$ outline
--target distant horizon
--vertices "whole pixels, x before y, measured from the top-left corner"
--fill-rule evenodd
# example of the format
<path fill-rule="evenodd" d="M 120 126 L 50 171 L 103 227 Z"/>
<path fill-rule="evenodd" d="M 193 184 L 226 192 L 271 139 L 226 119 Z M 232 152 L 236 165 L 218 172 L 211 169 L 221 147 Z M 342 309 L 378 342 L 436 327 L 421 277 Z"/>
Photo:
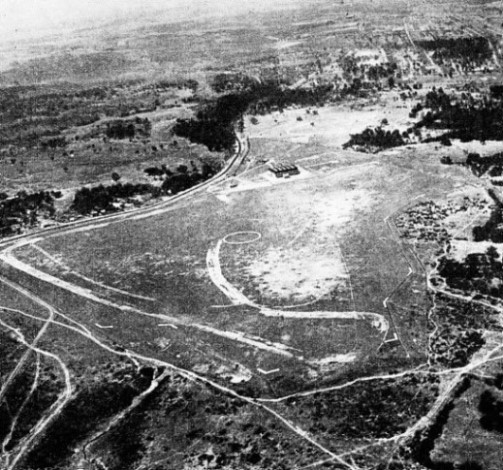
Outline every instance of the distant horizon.
<path fill-rule="evenodd" d="M 31 0 L 4 0 L 5 3 L 0 11 L 0 30 L 2 34 L 0 42 L 6 42 L 34 38 L 59 32 L 69 32 L 80 27 L 88 27 L 94 24 L 98 25 L 112 21 L 132 19 L 138 15 L 148 17 L 150 12 L 159 12 L 164 11 L 166 15 L 172 15 L 171 19 L 175 22 L 193 19 L 207 15 L 214 17 L 229 17 L 244 13 L 249 10 L 264 10 L 279 9 L 298 4 L 302 7 L 303 2 L 296 0 L 282 0 L 273 4 L 265 0 L 248 0 L 242 3 L 231 0 L 193 0 L 189 2 L 181 0 Z"/>

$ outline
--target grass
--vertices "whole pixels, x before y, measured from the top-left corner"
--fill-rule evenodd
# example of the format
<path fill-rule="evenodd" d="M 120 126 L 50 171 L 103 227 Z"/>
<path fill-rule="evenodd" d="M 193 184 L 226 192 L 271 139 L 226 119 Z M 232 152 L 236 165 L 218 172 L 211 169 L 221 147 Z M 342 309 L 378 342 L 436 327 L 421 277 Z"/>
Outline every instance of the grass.
<path fill-rule="evenodd" d="M 425 357 L 426 317 L 429 302 L 425 295 L 424 280 L 419 274 L 396 289 L 408 273 L 409 265 L 397 241 L 384 220 L 416 196 L 426 192 L 434 196 L 453 189 L 459 175 L 439 174 L 440 165 L 435 158 L 415 155 L 382 156 L 377 164 L 368 164 L 369 156 L 362 157 L 364 165 L 348 165 L 349 154 L 343 154 L 343 164 L 330 173 L 312 171 L 312 178 L 252 191 L 233 192 L 227 204 L 210 195 L 198 196 L 181 207 L 149 219 L 124 221 L 90 231 L 65 234 L 44 240 L 40 245 L 76 271 L 97 281 L 133 293 L 157 298 L 152 306 L 130 299 L 126 302 L 148 311 L 177 317 L 187 325 L 175 330 L 158 327 L 162 320 L 131 314 L 84 301 L 75 306 L 75 295 L 59 291 L 44 296 L 109 340 L 190 368 L 202 363 L 223 363 L 233 357 L 252 371 L 261 388 L 267 383 L 284 382 L 294 372 L 293 363 L 264 352 L 250 354 L 253 349 L 191 328 L 190 323 L 205 324 L 221 330 L 241 332 L 298 349 L 307 361 L 356 351 L 359 362 L 375 355 L 382 338 L 364 322 L 325 320 L 290 320 L 264 317 L 252 308 L 213 309 L 213 305 L 226 305 L 228 301 L 212 282 L 206 271 L 206 254 L 209 249 L 230 233 L 252 231 L 261 233 L 261 239 L 253 244 L 222 245 L 221 259 L 224 275 L 237 287 L 256 301 L 269 305 L 301 301 L 295 295 L 303 274 L 275 295 L 267 284 L 279 275 L 273 262 L 261 274 L 249 267 L 262 260 L 266 251 L 285 252 L 286 268 L 312 252 L 340 264 L 339 248 L 349 269 L 356 310 L 383 314 L 394 324 L 407 352 L 418 358 Z M 299 310 L 351 310 L 346 279 L 342 287 L 335 284 L 319 298 L 318 289 L 312 288 L 304 297 L 318 301 Z M 32 249 L 22 248 L 18 254 L 43 269 L 86 287 L 85 282 L 48 266 Z M 264 378 L 255 372 L 258 367 L 267 370 L 282 367 L 281 378 Z M 323 372 L 333 378 L 359 366 L 349 364 Z M 395 363 L 406 352 L 399 349 L 380 357 L 380 361 Z M 309 154 L 310 146 L 298 146 L 291 152 L 302 159 Z M 388 311 L 382 301 L 393 292 L 392 305 Z M 98 288 L 98 294 L 117 301 L 117 297 Z M 300 375 L 309 382 L 307 369 L 300 367 Z M 115 326 L 107 330 L 96 329 L 96 324 Z M 157 345 L 170 343 L 166 352 Z M 262 140 L 259 152 L 266 150 Z M 305 280 L 310 280 L 310 273 L 304 273 Z"/>
<path fill-rule="evenodd" d="M 280 154 L 282 160 L 300 161 L 312 176 L 306 179 L 291 179 L 281 184 L 269 184 L 259 189 L 228 192 L 226 202 L 217 198 L 225 185 L 213 188 L 214 195 L 203 194 L 152 218 L 126 220 L 89 231 L 63 234 L 40 242 L 40 246 L 81 274 L 115 288 L 157 299 L 151 304 L 118 297 L 56 268 L 27 246 L 17 251 L 18 255 L 39 268 L 79 285 L 95 290 L 97 294 L 123 304 L 134 305 L 146 311 L 176 317 L 180 323 L 177 330 L 158 326 L 164 321 L 96 304 L 60 290 L 45 291 L 45 284 L 24 276 L 23 280 L 62 310 L 85 324 L 110 344 L 117 344 L 189 369 L 195 368 L 228 384 L 228 372 L 215 372 L 221 366 L 226 371 L 233 360 L 250 372 L 252 378 L 248 385 L 261 393 L 280 393 L 306 387 L 313 381 L 333 381 L 347 374 L 360 374 L 373 362 L 381 371 L 389 367 L 403 367 L 423 361 L 427 351 L 427 312 L 430 305 L 423 276 L 420 272 L 408 279 L 410 255 L 405 256 L 400 242 L 384 221 L 419 196 L 437 198 L 453 190 L 467 176 L 457 168 L 446 168 L 423 147 L 375 156 L 338 151 L 329 145 L 288 143 L 281 140 L 252 140 L 252 158 Z M 351 286 L 356 311 L 381 313 L 389 320 L 402 343 L 393 349 L 378 351 L 382 337 L 366 322 L 266 318 L 254 308 L 242 307 L 216 309 L 212 306 L 230 303 L 209 278 L 206 265 L 207 252 L 230 233 L 256 231 L 262 236 L 255 243 L 239 245 L 222 244 L 220 259 L 224 276 L 253 301 L 270 306 L 315 302 L 296 311 L 344 311 L 353 309 L 349 287 Z M 307 361 L 316 361 L 331 356 L 356 353 L 356 362 L 315 368 L 297 360 L 292 360 L 191 327 L 194 323 L 285 344 Z M 333 264 L 334 274 L 325 274 L 314 284 L 319 257 Z M 265 183 L 265 170 L 257 167 L 249 174 L 250 181 Z M 351 279 L 337 279 L 342 261 Z M 281 369 L 279 373 L 265 378 L 259 370 Z M 388 309 L 382 302 L 392 294 Z M 284 265 L 278 270 L 277 255 Z M 114 327 L 101 330 L 96 324 Z"/>
<path fill-rule="evenodd" d="M 44 320 L 48 318 L 49 312 L 38 305 L 26 297 L 18 293 L 4 283 L 0 282 L 0 307 L 2 307 L 19 310 L 40 318 Z M 0 309 L 0 313 L 2 320 L 12 327 L 19 328 L 27 341 L 33 341 L 44 323 L 31 319 L 14 312 Z M 19 347 L 24 350 L 24 345 Z"/>

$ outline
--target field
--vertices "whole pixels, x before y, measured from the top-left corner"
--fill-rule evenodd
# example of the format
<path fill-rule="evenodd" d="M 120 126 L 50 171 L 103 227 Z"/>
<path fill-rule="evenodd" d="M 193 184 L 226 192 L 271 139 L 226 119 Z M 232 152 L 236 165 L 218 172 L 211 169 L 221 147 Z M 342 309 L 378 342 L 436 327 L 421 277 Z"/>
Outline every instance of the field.
<path fill-rule="evenodd" d="M 350 134 L 360 133 L 368 127 L 378 127 L 385 118 L 388 122 L 389 128 L 403 131 L 414 121 L 409 118 L 410 104 L 401 102 L 399 92 L 390 92 L 368 103 L 345 103 L 338 106 L 326 106 L 320 109 L 313 110 L 308 108 L 290 109 L 282 113 L 272 113 L 263 117 L 259 116 L 257 126 L 249 122 L 248 127 L 250 133 L 262 139 L 277 139 L 301 144 L 324 145 L 340 147 L 348 141 Z"/>
<path fill-rule="evenodd" d="M 162 209 L 153 217 L 131 216 L 119 221 L 68 231 L 20 245 L 10 253 L 45 274 L 37 283 L 53 282 L 56 276 L 58 295 L 50 295 L 56 306 L 65 312 L 80 294 L 86 299 L 81 306 L 72 307 L 72 315 L 113 341 L 135 345 L 142 350 L 230 384 L 257 384 L 262 394 L 271 387 L 279 394 L 293 391 L 302 383 L 332 381 L 345 374 L 358 375 L 374 364 L 386 369 L 388 363 L 413 364 L 425 359 L 426 313 L 428 306 L 423 275 L 403 251 L 387 219 L 418 198 L 435 198 L 454 190 L 467 175 L 455 167 L 447 169 L 425 151 L 374 156 L 341 150 L 338 136 L 331 145 L 293 143 L 263 138 L 260 129 L 251 127 L 249 165 L 233 178 L 238 185 L 223 182 L 211 186 L 206 194 L 194 197 L 182 207 Z M 302 174 L 287 179 L 274 177 L 266 166 L 255 163 L 273 153 L 282 160 L 298 164 Z M 391 352 L 381 353 L 383 341 L 399 340 Z M 21 265 L 28 275 L 38 274 Z M 283 146 L 285 153 L 277 153 L 276 146 Z M 329 117 L 338 109 L 325 109 Z"/>
<path fill-rule="evenodd" d="M 438 378 L 426 375 L 406 375 L 428 361 L 430 327 L 427 316 L 431 305 L 423 266 L 406 247 L 394 225 L 395 217 L 424 200 L 441 200 L 451 193 L 464 194 L 460 186 L 473 177 L 466 168 L 441 165 L 433 144 L 418 145 L 398 153 L 394 150 L 373 155 L 341 149 L 342 132 L 331 141 L 323 126 L 308 126 L 303 132 L 312 132 L 306 144 L 281 136 L 264 138 L 259 126 L 249 126 L 250 152 L 238 170 L 230 178 L 218 181 L 179 204 L 161 206 L 150 213 L 134 213 L 72 227 L 41 237 L 31 236 L 14 243 L 1 254 L 4 272 L 37 296 L 35 304 L 22 306 L 22 311 L 29 312 L 45 301 L 77 329 L 71 334 L 66 328 L 50 327 L 58 337 L 57 344 L 74 343 L 75 347 L 64 360 L 70 370 L 81 371 L 84 364 L 104 363 L 103 387 L 109 391 L 107 358 L 82 357 L 82 346 L 72 338 L 86 332 L 84 337 L 134 361 L 153 361 L 161 370 L 168 365 L 185 375 L 267 406 L 283 420 L 307 431 L 326 450 L 342 453 L 350 445 L 377 445 L 377 440 L 406 432 L 438 399 Z M 124 465 L 127 459 L 116 445 L 126 422 L 142 423 L 142 429 L 164 429 L 164 424 L 153 419 L 150 406 L 166 406 L 157 393 L 103 439 L 92 441 L 93 452 L 100 453 L 109 448 L 111 465 Z M 145 444 L 132 446 L 133 459 L 168 458 L 161 439 L 153 438 L 155 443 L 147 457 Z M 300 174 L 277 179 L 263 162 L 268 160 L 299 165 Z M 204 430 L 215 418 L 197 410 L 186 432 L 175 438 L 185 443 L 196 429 Z M 367 399 L 377 393 L 399 411 L 393 419 L 384 420 L 381 403 Z M 209 458 L 212 452 L 206 438 L 183 458 Z M 141 393 L 141 380 L 134 391 L 121 382 L 124 399 L 116 410 L 130 408 L 129 393 Z M 358 385 L 359 379 L 391 373 L 389 381 Z M 337 104 L 320 110 L 320 118 L 337 115 Z M 358 409 L 362 419 L 349 425 L 346 414 Z M 327 406 L 336 414 L 324 420 L 315 417 Z M 31 457 L 50 459 L 40 446 Z M 173 420 L 182 419 L 183 411 L 173 407 Z M 52 432 L 46 445 L 51 448 L 59 438 Z M 76 430 L 77 437 L 86 433 L 85 428 Z M 89 420 L 89 429 L 101 422 Z M 317 140 L 318 127 L 325 138 Z M 80 384 L 88 378 L 77 375 Z M 379 445 L 375 455 L 386 450 Z M 19 324 L 25 332 L 30 324 Z"/>

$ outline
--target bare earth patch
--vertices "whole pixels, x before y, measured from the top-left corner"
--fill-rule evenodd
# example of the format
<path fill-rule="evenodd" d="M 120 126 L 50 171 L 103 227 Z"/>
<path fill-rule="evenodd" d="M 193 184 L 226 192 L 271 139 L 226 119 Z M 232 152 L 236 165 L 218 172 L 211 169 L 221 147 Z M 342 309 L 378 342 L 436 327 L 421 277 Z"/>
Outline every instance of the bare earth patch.
<path fill-rule="evenodd" d="M 232 283 L 244 290 L 245 295 L 257 302 L 269 305 L 300 305 L 337 294 L 337 299 L 349 299 L 350 291 L 350 276 L 339 244 L 357 211 L 368 209 L 375 202 L 371 191 L 364 189 L 351 189 L 350 183 L 354 171 L 350 168 L 334 183 L 333 179 L 322 184 L 316 192 L 307 184 L 296 191 L 279 191 L 271 195 L 264 193 L 261 203 L 276 214 L 274 218 L 277 223 L 274 227 L 269 225 L 258 242 L 257 251 L 253 250 L 254 243 L 249 247 L 237 250 L 226 245 L 226 253 L 231 256 L 224 264 L 230 263 L 227 274 Z"/>
<path fill-rule="evenodd" d="M 390 129 L 404 130 L 410 125 L 409 112 L 408 108 L 400 103 L 389 100 L 389 109 L 375 106 L 364 109 L 354 109 L 343 106 L 326 106 L 317 110 L 315 115 L 307 108 L 286 109 L 283 113 L 276 112 L 258 118 L 258 124 L 247 123 L 248 132 L 252 138 L 267 138 L 278 139 L 290 142 L 309 144 L 320 143 L 340 147 L 349 140 L 351 134 L 362 132 L 366 127 L 379 125 L 385 117 L 389 122 Z"/>
<path fill-rule="evenodd" d="M 454 240 L 452 243 L 452 247 L 451 254 L 455 260 L 459 262 L 463 262 L 468 255 L 478 253 L 485 253 L 490 246 L 495 247 L 500 255 L 503 251 L 503 244 L 496 244 L 492 242 L 476 242 L 464 240 Z"/>
<path fill-rule="evenodd" d="M 269 248 L 262 257 L 254 259 L 245 271 L 250 275 L 261 280 L 269 291 L 281 299 L 292 299 L 296 302 L 313 300 L 329 293 L 337 286 L 345 287 L 348 277 L 340 251 L 334 247 L 330 252 L 323 254 L 315 254 L 308 248 L 297 250 L 282 249 L 278 250 Z"/>

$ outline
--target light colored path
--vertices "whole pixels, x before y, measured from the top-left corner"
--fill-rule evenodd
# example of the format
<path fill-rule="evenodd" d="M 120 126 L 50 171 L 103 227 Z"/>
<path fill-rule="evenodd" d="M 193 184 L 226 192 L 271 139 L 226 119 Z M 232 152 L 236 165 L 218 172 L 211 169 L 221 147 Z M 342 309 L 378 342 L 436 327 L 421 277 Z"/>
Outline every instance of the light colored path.
<path fill-rule="evenodd" d="M 280 343 L 272 342 L 266 340 L 255 336 L 250 336 L 240 332 L 221 330 L 205 325 L 194 323 L 188 323 L 177 318 L 162 314 L 149 313 L 134 307 L 118 304 L 109 300 L 99 297 L 92 291 L 83 287 L 75 285 L 44 272 L 38 270 L 14 257 L 11 253 L 15 246 L 3 251 L 0 255 L 0 260 L 8 264 L 16 269 L 40 280 L 46 282 L 84 298 L 102 305 L 127 313 L 143 315 L 161 320 L 176 325 L 189 327 L 247 345 L 265 351 L 291 358 L 295 355 L 289 351 L 290 348 Z"/>
<path fill-rule="evenodd" d="M 36 366 L 35 375 L 32 384 L 28 393 L 13 419 L 12 419 L 9 432 L 2 442 L 2 448 L 1 455 L 8 455 L 7 446 L 11 443 L 15 430 L 16 432 L 17 425 L 19 418 L 23 412 L 38 386 L 38 383 L 40 375 L 40 354 L 36 352 Z"/>
<path fill-rule="evenodd" d="M 2 455 L 2 463 L 1 467 L 7 470 L 13 470 L 26 453 L 31 447 L 33 442 L 41 435 L 51 423 L 61 412 L 71 398 L 73 391 L 70 376 L 70 372 L 60 357 L 52 353 L 41 349 L 35 346 L 33 342 L 29 343 L 18 329 L 12 327 L 0 318 L 0 325 L 9 330 L 16 336 L 17 340 L 31 351 L 42 355 L 55 361 L 61 369 L 64 377 L 65 384 L 65 388 L 59 396 L 57 400 L 24 438 L 16 448 L 17 453 L 14 455 L 10 454 Z M 51 308 L 51 314 L 49 323 L 53 323 L 53 314 L 54 310 Z M 44 327 L 49 324 L 45 319 Z"/>
<path fill-rule="evenodd" d="M 261 409 L 275 417 L 286 427 L 292 431 L 299 437 L 305 440 L 331 458 L 350 470 L 360 470 L 357 466 L 347 462 L 336 454 L 332 452 L 313 438 L 305 431 L 293 423 L 265 404 L 257 402 L 254 398 L 243 396 L 233 390 L 196 373 L 176 366 L 170 363 L 154 358 L 146 356 L 128 350 L 118 351 L 104 343 L 97 338 L 88 330 L 86 326 L 74 320 L 71 320 L 75 327 L 52 319 L 51 324 L 57 325 L 79 334 L 96 344 L 103 349 L 115 355 L 120 356 L 127 357 L 132 360 L 151 364 L 157 367 L 167 368 L 190 381 L 202 383 L 225 394 L 236 398 Z M 67 397 L 66 401 L 60 400 L 51 408 L 51 420 L 60 413 L 71 395 L 71 385 L 68 375 L 67 389 L 62 397 Z M 20 287 L 5 279 L 0 277 L 0 282 L 4 282 L 22 294 L 28 293 L 25 289 Z M 18 454 L 15 461 L 5 470 L 12 470 L 21 457 L 26 454 L 28 443 Z M 34 315 L 19 311 L 20 314 L 31 319 L 41 321 L 45 320 Z M 39 303 L 43 306 L 48 305 L 42 300 L 30 293 L 29 298 Z M 68 318 L 58 312 L 58 316 L 68 319 Z M 43 429 L 37 429 L 36 434 L 37 436 Z M 50 354 L 43 351 L 40 351 L 41 354 Z M 62 362 L 63 370 L 67 370 Z"/>
<path fill-rule="evenodd" d="M 4 399 L 8 388 L 21 371 L 35 348 L 46 332 L 51 322 L 54 318 L 55 312 L 50 306 L 46 306 L 49 313 L 44 324 L 30 345 L 7 378 L 0 389 L 0 404 Z M 16 337 L 22 334 L 19 329 L 15 329 Z M 2 307 L 0 310 L 4 309 L 13 312 L 13 309 L 6 309 Z"/>
<path fill-rule="evenodd" d="M 258 309 L 262 315 L 270 317 L 292 318 L 299 319 L 314 319 L 353 320 L 370 321 L 375 328 L 381 333 L 385 335 L 389 329 L 389 324 L 384 316 L 376 313 L 351 311 L 338 312 L 324 311 L 302 312 L 292 311 L 270 308 L 256 303 L 247 297 L 226 279 L 222 272 L 220 261 L 220 252 L 223 240 L 219 240 L 214 247 L 210 248 L 207 254 L 207 269 L 210 277 L 213 282 L 230 300 L 235 305 L 247 305 Z"/>
<path fill-rule="evenodd" d="M 38 251 L 48 259 L 55 264 L 63 268 L 66 272 L 87 282 L 110 291 L 118 293 L 125 296 L 137 299 L 155 302 L 156 299 L 149 297 L 133 294 L 129 292 L 106 285 L 100 282 L 96 281 L 73 270 L 68 266 L 64 263 L 59 260 L 35 243 L 31 244 L 31 246 Z"/>
<path fill-rule="evenodd" d="M 329 459 L 322 462 L 337 461 L 343 466 L 352 470 L 358 470 L 358 466 L 346 461 L 343 457 L 359 451 L 365 448 L 359 448 L 340 454 L 335 454 L 317 442 L 306 432 L 268 406 L 266 399 L 256 399 L 243 396 L 234 391 L 207 378 L 155 358 L 147 357 L 131 351 L 119 351 L 115 350 L 95 337 L 85 326 L 73 320 L 75 327 L 52 319 L 51 324 L 60 326 L 83 336 L 109 352 L 119 356 L 124 356 L 134 360 L 153 364 L 158 367 L 166 367 L 191 381 L 203 383 L 228 395 L 233 396 L 253 405 L 258 406 L 278 419 L 296 434 L 309 442 L 328 455 Z M 374 443 L 369 444 L 369 448 L 384 442 L 400 442 L 404 439 L 409 438 L 434 418 L 448 398 L 451 389 L 447 389 L 439 398 L 436 404 L 428 414 L 405 432 L 393 437 L 379 440 Z M 449 374 L 456 373 L 456 379 L 490 362 L 503 360 L 503 355 L 494 355 L 503 349 L 503 344 L 490 351 L 480 359 L 462 368 L 442 371 L 436 374 Z M 359 379 L 354 382 L 391 379 L 418 373 L 426 374 L 431 372 L 417 368 L 410 371 L 405 371 L 400 373 Z M 20 311 L 19 313 L 29 318 L 40 321 L 46 321 L 45 319 Z M 339 388 L 349 387 L 355 383 L 351 382 L 337 387 Z M 286 400 L 289 396 L 277 400 L 271 399 L 270 402 Z M 323 392 L 321 390 L 310 392 L 306 395 Z M 58 316 L 67 319 L 67 317 L 58 312 Z M 294 396 L 303 396 L 303 393 L 292 395 Z M 25 292 L 23 288 L 19 288 L 21 293 Z M 334 390 L 332 386 L 325 391 Z M 457 383 L 459 380 L 454 380 L 450 383 Z M 5 282 L 1 277 L 0 281 Z"/>

